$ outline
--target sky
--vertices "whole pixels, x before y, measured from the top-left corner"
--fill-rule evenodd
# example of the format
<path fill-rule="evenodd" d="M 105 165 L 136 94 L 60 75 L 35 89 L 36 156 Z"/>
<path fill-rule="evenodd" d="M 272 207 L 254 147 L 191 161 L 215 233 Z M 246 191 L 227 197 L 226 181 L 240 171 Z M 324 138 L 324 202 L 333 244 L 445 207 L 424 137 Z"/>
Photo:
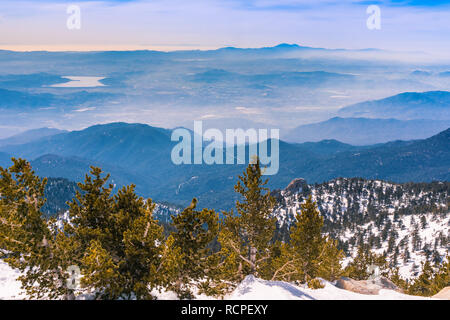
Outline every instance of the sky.
<path fill-rule="evenodd" d="M 450 54 L 450 1 L 396 0 L 375 1 L 347 0 L 334 1 L 330 0 L 152 0 L 115 0 L 93 1 L 41 0 L 37 1 L 13 0 L 0 0 L 0 49 L 25 51 L 34 50 L 64 51 L 69 50 L 126 50 L 151 49 L 167 51 L 185 49 L 212 49 L 226 46 L 245 47 L 271 46 L 281 43 L 293 43 L 313 47 L 358 49 L 365 48 L 376 48 L 397 51 L 424 51 L 444 56 Z M 377 5 L 380 10 L 380 29 L 369 29 L 366 22 L 371 14 L 366 12 L 370 5 Z M 74 16 L 67 12 L 69 5 L 77 5 L 80 10 L 80 28 L 68 29 L 67 20 Z"/>

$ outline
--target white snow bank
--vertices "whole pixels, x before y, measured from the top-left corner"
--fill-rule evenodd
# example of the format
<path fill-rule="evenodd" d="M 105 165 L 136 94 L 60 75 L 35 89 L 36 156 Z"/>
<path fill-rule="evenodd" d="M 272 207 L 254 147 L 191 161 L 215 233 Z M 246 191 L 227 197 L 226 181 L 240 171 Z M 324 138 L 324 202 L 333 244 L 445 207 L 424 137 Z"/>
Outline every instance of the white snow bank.
<path fill-rule="evenodd" d="M 389 290 L 380 290 L 379 295 L 367 295 L 356 293 L 335 287 L 332 283 L 322 280 L 325 285 L 323 289 L 311 289 L 298 286 L 290 283 L 279 281 L 268 281 L 256 278 L 252 276 L 247 276 L 237 288 L 228 296 L 224 299 L 247 300 L 407 300 L 430 299 L 425 297 L 405 295 L 395 291 Z"/>
<path fill-rule="evenodd" d="M 23 299 L 26 297 L 23 292 L 21 288 L 21 282 L 16 280 L 20 276 L 20 272 L 16 270 L 11 268 L 7 263 L 0 259 L 0 300 L 4 300 L 9 299 L 7 300 L 18 299 Z"/>

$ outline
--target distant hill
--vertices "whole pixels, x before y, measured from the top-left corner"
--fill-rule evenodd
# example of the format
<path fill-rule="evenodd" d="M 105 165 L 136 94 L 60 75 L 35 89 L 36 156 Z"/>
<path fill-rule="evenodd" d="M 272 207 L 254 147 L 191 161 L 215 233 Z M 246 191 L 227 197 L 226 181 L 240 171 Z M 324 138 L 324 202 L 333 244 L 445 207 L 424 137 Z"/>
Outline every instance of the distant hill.
<path fill-rule="evenodd" d="M 49 216 L 57 214 L 68 209 L 68 205 L 66 203 L 74 198 L 78 189 L 78 187 L 76 183 L 64 178 L 48 178 L 44 193 L 45 195 L 46 201 L 41 211 L 46 215 Z"/>
<path fill-rule="evenodd" d="M 32 129 L 10 137 L 2 139 L 0 139 L 0 146 L 23 144 L 31 142 L 39 139 L 45 137 L 51 136 L 62 133 L 66 133 L 68 131 L 51 128 L 40 128 L 38 129 Z"/>
<path fill-rule="evenodd" d="M 217 129 L 223 132 L 227 129 L 232 128 L 240 128 L 245 130 L 250 129 L 270 129 L 275 127 L 268 124 L 254 121 L 248 119 L 236 118 L 207 118 L 202 120 L 202 126 L 204 131 L 211 128 L 213 129 Z M 184 127 L 189 128 L 189 130 L 193 130 L 193 122 L 187 122 Z"/>
<path fill-rule="evenodd" d="M 342 117 L 355 117 L 378 118 L 393 118 L 402 120 L 421 119 L 450 120 L 450 92 L 444 91 L 431 91 L 422 93 L 416 92 L 407 92 L 383 99 L 379 100 L 369 101 L 356 104 L 339 109 L 338 115 Z"/>
<path fill-rule="evenodd" d="M 68 82 L 69 80 L 57 75 L 46 73 L 38 72 L 40 73 L 24 74 L 16 74 L 0 75 L 0 87 L 5 88 L 33 88 L 53 85 Z"/>
<path fill-rule="evenodd" d="M 432 74 L 431 72 L 420 70 L 416 70 L 412 72 L 411 73 L 412 76 L 417 76 L 422 77 L 431 76 Z"/>
<path fill-rule="evenodd" d="M 68 202 L 70 202 L 76 197 L 76 192 L 80 190 L 77 183 L 64 178 L 48 178 L 44 193 L 45 195 L 46 201 L 41 211 L 47 216 L 53 216 L 62 214 L 69 209 Z M 171 215 L 178 214 L 183 208 L 172 204 L 163 202 L 163 203 L 155 202 L 155 207 L 153 214 L 158 221 L 165 222 L 169 222 L 171 218 Z"/>
<path fill-rule="evenodd" d="M 48 154 L 31 161 L 31 164 L 37 175 L 44 177 L 63 177 L 76 182 L 83 182 L 86 174 L 90 171 L 90 167 L 93 166 L 100 167 L 105 173 L 109 173 L 111 176 L 108 182 L 114 185 L 116 191 L 123 186 L 133 184 L 137 184 L 137 191 L 141 194 L 145 192 L 147 185 L 151 183 L 152 179 L 144 179 L 141 177 L 114 164 L 102 163 L 97 161 L 84 159 L 76 157 L 65 157 Z"/>
<path fill-rule="evenodd" d="M 220 209 L 231 208 L 237 198 L 233 188 L 239 174 L 244 170 L 245 165 L 174 165 L 171 160 L 171 152 L 175 142 L 170 141 L 171 131 L 140 124 L 113 123 L 105 125 L 98 125 L 79 131 L 65 133 L 50 137 L 45 137 L 30 143 L 0 148 L 0 151 L 34 160 L 32 164 L 38 174 L 44 176 L 63 177 L 73 181 L 80 181 L 88 171 L 89 164 L 96 165 L 111 173 L 115 184 L 120 185 L 135 183 L 139 194 L 160 201 L 166 201 L 180 205 L 188 205 L 193 197 L 198 197 L 199 205 Z M 326 181 L 339 177 L 359 177 L 389 180 L 397 182 L 415 181 L 450 180 L 450 139 L 448 130 L 425 140 L 405 141 L 397 141 L 369 146 L 358 147 L 332 140 L 295 144 L 279 141 L 280 157 L 279 173 L 269 177 L 269 188 L 283 188 L 296 177 L 303 177 L 312 183 Z"/>
<path fill-rule="evenodd" d="M 363 177 L 369 179 L 380 179 L 398 182 L 417 182 L 438 180 L 441 181 L 450 181 L 450 129 L 448 129 L 428 139 L 406 142 L 396 142 L 384 144 L 356 152 L 343 152 L 322 161 L 319 161 L 310 167 L 308 172 L 308 176 L 312 177 L 314 181 L 324 181 L 338 177 Z"/>
<path fill-rule="evenodd" d="M 9 154 L 2 152 L 0 152 L 0 167 L 9 167 L 11 164 L 11 156 Z"/>
<path fill-rule="evenodd" d="M 43 107 L 47 107 L 51 105 L 55 102 L 55 98 L 53 95 L 48 93 L 32 94 L 25 92 L 20 92 L 20 91 L 1 89 L 0 87 L 0 109 L 11 109 L 16 107 L 29 108 Z"/>
<path fill-rule="evenodd" d="M 336 117 L 325 121 L 312 124 L 303 125 L 296 128 L 287 133 L 283 138 L 289 142 L 315 142 L 327 139 L 335 139 L 342 142 L 357 145 L 368 145 L 387 142 L 395 140 L 407 140 L 422 139 L 430 137 L 450 127 L 450 120 L 407 120 L 385 119 L 355 118 L 344 118 Z"/>
<path fill-rule="evenodd" d="M 348 144 L 332 139 L 327 139 L 316 142 L 307 142 L 296 144 L 299 148 L 312 153 L 316 156 L 326 157 L 345 151 L 349 151 L 360 150 L 361 147 Z"/>
<path fill-rule="evenodd" d="M 16 154 L 29 159 L 34 159 L 46 154 L 52 154 L 67 157 L 75 157 L 97 161 L 98 162 L 115 164 L 122 167 L 127 167 L 133 170 L 139 170 L 140 164 L 159 158 L 162 153 L 170 151 L 173 144 L 170 140 L 171 131 L 166 129 L 157 128 L 141 124 L 112 123 L 107 125 L 96 125 L 80 131 L 74 131 L 54 136 L 46 137 L 40 139 L 34 142 L 18 146 L 12 146 L 4 147 L 3 150 L 9 150 L 11 154 Z"/>

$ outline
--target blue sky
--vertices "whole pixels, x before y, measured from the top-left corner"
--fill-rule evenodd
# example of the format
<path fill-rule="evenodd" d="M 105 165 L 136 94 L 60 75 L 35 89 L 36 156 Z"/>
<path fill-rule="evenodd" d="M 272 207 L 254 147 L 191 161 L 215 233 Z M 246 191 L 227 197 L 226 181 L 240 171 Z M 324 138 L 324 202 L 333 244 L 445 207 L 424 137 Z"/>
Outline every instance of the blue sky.
<path fill-rule="evenodd" d="M 171 0 L 96 0 L 71 1 L 67 0 L 1 0 L 0 5 L 0 48 L 18 50 L 76 50 L 145 49 L 170 50 L 185 49 L 208 49 L 226 46 L 249 47 L 269 46 L 284 42 L 317 47 L 336 48 L 377 48 L 401 51 L 426 51 L 442 55 L 450 54 L 450 1 L 398 0 L 373 1 L 343 0 L 339 1 L 325 0 Z M 66 23 L 68 16 L 66 10 L 69 4 L 78 4 L 81 10 L 81 30 L 67 30 Z M 369 16 L 365 11 L 370 4 L 379 5 L 381 12 L 381 30 L 369 30 L 365 24 Z"/>

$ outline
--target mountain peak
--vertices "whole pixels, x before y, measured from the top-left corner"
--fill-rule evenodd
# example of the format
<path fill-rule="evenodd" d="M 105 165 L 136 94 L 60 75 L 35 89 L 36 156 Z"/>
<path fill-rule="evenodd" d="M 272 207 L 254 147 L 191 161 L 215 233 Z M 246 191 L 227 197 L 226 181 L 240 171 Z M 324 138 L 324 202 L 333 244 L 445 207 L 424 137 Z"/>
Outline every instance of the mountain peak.
<path fill-rule="evenodd" d="M 290 44 L 286 43 L 282 43 L 277 45 L 273 48 L 299 48 L 302 47 L 297 44 Z"/>
<path fill-rule="evenodd" d="M 288 194 L 291 194 L 300 193 L 307 187 L 307 183 L 305 179 L 301 178 L 295 178 L 295 179 L 291 181 L 284 191 Z"/>
<path fill-rule="evenodd" d="M 394 118 L 400 120 L 417 120 L 422 119 L 445 120 L 450 120 L 450 92 L 446 91 L 428 91 L 426 92 L 405 92 L 392 96 L 383 99 L 367 101 L 355 104 L 342 108 L 338 112 L 339 116 L 346 117 L 387 118 Z"/>

